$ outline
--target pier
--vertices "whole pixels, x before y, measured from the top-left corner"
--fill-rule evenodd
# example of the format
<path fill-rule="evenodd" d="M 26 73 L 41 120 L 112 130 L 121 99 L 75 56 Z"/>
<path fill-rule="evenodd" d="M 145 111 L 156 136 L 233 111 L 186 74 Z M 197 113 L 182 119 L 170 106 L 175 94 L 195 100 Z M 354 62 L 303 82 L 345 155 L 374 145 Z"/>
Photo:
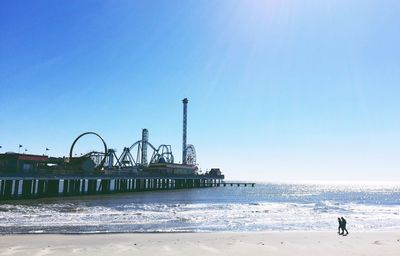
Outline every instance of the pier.
<path fill-rule="evenodd" d="M 108 176 L 104 175 L 94 176 L 81 176 L 59 175 L 57 176 L 17 176 L 19 177 L 6 176 L 0 177 L 0 200 L 11 199 L 22 199 L 66 196 L 73 196 L 133 192 L 152 191 L 165 190 L 199 188 L 217 187 L 221 185 L 224 176 L 219 176 L 213 177 L 204 175 L 180 176 L 155 176 L 119 175 Z"/>
<path fill-rule="evenodd" d="M 230 187 L 235 186 L 239 187 L 242 186 L 246 187 L 249 186 L 254 187 L 256 183 L 248 182 L 221 182 L 216 184 L 218 185 L 216 186 L 222 186 L 226 187 L 227 186 L 232 186 Z"/>
<path fill-rule="evenodd" d="M 182 161 L 176 163 L 170 144 L 160 144 L 158 147 L 149 142 L 149 132 L 146 128 L 142 129 L 141 138 L 129 146 L 124 147 L 120 155 L 116 155 L 117 150 L 108 147 L 105 141 L 98 133 L 91 131 L 84 132 L 77 136 L 73 141 L 69 150 L 69 156 L 60 157 L 44 155 L 9 152 L 0 155 L 0 200 L 89 195 L 132 192 L 217 187 L 232 187 L 249 186 L 254 187 L 256 183 L 238 182 L 224 182 L 224 176 L 219 168 L 211 168 L 204 173 L 198 168 L 195 146 L 187 143 L 187 112 L 188 98 L 182 100 L 183 106 Z M 101 147 L 87 152 L 80 152 L 76 150 L 77 145 L 82 145 L 81 139 L 88 136 L 94 138 L 100 142 Z"/>

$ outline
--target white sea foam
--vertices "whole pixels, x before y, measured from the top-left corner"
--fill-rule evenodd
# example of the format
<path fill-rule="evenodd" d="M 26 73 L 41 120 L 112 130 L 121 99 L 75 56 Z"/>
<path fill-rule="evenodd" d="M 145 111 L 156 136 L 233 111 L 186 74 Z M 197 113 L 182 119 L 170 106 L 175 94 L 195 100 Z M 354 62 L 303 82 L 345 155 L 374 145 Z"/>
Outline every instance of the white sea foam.
<path fill-rule="evenodd" d="M 19 203 L 7 203 L 0 205 L 0 233 L 30 233 L 34 232 L 53 233 L 131 232 L 218 231 L 256 231 L 279 230 L 335 230 L 337 226 L 337 217 L 344 216 L 348 219 L 348 229 L 360 231 L 400 229 L 400 187 L 374 187 L 361 189 L 352 187 L 332 185 L 267 184 L 252 188 L 218 188 L 127 194 L 107 196 L 48 200 Z"/>

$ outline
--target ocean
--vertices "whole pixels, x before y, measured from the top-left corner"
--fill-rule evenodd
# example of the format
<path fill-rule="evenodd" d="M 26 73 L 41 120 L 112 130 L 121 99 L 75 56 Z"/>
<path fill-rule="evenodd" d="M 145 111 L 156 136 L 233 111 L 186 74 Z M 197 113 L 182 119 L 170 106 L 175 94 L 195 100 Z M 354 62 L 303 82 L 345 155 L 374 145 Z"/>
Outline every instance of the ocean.
<path fill-rule="evenodd" d="M 102 233 L 125 232 L 234 232 L 257 231 L 337 231 L 337 217 L 344 216 L 347 220 L 349 232 L 355 231 L 400 230 L 400 184 L 383 184 L 379 185 L 365 184 L 309 184 L 268 183 L 258 184 L 254 187 L 222 187 L 164 191 L 117 194 L 94 196 L 55 198 L 19 201 L 0 201 L 0 234 L 33 233 Z"/>

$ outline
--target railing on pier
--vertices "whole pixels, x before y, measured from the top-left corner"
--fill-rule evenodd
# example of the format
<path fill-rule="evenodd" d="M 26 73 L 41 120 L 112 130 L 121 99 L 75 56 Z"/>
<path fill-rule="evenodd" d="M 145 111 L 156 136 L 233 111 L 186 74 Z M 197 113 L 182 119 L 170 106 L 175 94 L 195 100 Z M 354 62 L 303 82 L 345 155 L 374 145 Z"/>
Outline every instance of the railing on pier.
<path fill-rule="evenodd" d="M 249 186 L 254 187 L 256 183 L 248 182 L 220 182 L 222 183 L 218 183 L 217 186 L 222 186 L 226 187 L 227 186 L 238 186 L 236 187 L 242 186 L 246 187 Z"/>

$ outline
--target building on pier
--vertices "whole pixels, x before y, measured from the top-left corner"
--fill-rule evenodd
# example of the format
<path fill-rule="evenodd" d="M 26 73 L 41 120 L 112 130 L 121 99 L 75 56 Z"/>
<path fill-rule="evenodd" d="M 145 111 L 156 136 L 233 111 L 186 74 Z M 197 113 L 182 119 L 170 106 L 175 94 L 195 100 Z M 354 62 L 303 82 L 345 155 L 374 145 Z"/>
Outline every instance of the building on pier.
<path fill-rule="evenodd" d="M 181 164 L 167 163 L 156 163 L 148 166 L 144 171 L 144 172 L 149 173 L 161 174 L 172 175 L 195 175 L 197 172 L 197 166 L 185 165 Z"/>
<path fill-rule="evenodd" d="M 49 157 L 44 155 L 21 154 L 17 153 L 6 153 L 4 154 L 0 154 L 0 172 L 23 173 L 35 172 L 47 165 L 49 161 Z"/>

